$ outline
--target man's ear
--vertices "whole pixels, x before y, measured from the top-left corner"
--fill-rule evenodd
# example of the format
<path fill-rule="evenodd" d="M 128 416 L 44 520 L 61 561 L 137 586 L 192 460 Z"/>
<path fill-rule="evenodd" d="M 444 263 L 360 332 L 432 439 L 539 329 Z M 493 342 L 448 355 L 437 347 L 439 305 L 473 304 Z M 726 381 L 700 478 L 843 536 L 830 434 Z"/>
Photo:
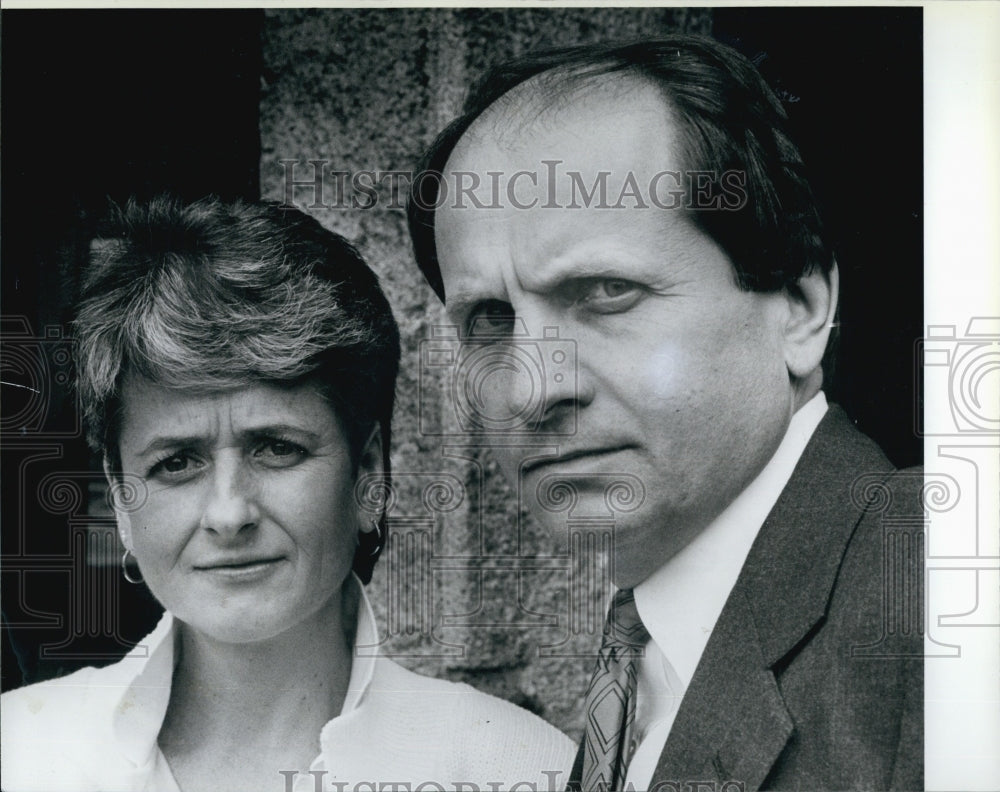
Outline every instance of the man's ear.
<path fill-rule="evenodd" d="M 358 458 L 357 475 L 357 481 L 370 476 L 373 486 L 363 488 L 366 492 L 382 494 L 385 488 L 382 479 L 384 472 L 384 464 L 382 450 L 382 439 L 380 426 L 376 423 L 362 448 Z M 374 529 L 373 520 L 377 521 L 381 519 L 382 511 L 374 502 L 361 503 L 359 498 L 361 531 L 366 533 Z"/>
<path fill-rule="evenodd" d="M 131 521 L 129 512 L 123 508 L 121 496 L 122 483 L 120 474 L 116 474 L 111 465 L 107 456 L 105 455 L 102 462 L 103 469 L 109 488 L 109 495 L 115 514 L 118 532 L 125 549 L 133 550 Z"/>
<path fill-rule="evenodd" d="M 835 261 L 828 272 L 817 270 L 805 275 L 795 284 L 785 289 L 788 310 L 784 331 L 785 362 L 790 376 L 794 381 L 802 381 L 818 377 L 820 382 L 822 376 L 821 365 L 835 319 L 839 294 L 839 274 Z"/>

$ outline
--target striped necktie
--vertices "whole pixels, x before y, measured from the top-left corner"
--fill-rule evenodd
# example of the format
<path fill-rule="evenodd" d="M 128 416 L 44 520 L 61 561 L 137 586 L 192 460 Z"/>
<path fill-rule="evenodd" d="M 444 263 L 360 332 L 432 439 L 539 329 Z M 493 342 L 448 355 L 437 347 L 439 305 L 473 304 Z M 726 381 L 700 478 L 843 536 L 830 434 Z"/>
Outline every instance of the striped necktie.
<path fill-rule="evenodd" d="M 621 790 L 624 786 L 636 708 L 636 686 L 639 660 L 650 637 L 639 617 L 632 590 L 620 590 L 614 597 L 605 627 L 597 665 L 586 696 L 586 723 L 582 775 L 582 790 Z"/>

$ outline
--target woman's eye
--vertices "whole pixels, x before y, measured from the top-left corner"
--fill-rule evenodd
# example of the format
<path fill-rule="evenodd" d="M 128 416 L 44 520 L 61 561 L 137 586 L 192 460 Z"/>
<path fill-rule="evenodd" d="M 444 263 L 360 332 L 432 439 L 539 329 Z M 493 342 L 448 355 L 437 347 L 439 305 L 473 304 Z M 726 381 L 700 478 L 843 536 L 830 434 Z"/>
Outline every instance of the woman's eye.
<path fill-rule="evenodd" d="M 194 468 L 194 463 L 190 456 L 186 453 L 176 453 L 157 462 L 148 472 L 147 477 L 152 478 L 158 476 L 168 476 L 175 477 L 190 471 Z"/>

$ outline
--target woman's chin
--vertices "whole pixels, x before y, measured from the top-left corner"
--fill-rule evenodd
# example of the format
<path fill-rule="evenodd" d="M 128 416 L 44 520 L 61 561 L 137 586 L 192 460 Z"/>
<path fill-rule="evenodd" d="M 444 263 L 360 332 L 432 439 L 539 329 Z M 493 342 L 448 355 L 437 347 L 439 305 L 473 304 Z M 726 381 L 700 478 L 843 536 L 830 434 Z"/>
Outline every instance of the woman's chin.
<path fill-rule="evenodd" d="M 207 612 L 192 614 L 189 618 L 177 617 L 187 630 L 194 631 L 203 637 L 220 644 L 259 644 L 273 640 L 292 632 L 302 619 L 302 612 L 290 612 L 286 609 L 248 612 L 241 608 L 215 614 Z"/>
<path fill-rule="evenodd" d="M 323 631 L 323 624 L 331 621 L 339 626 L 341 606 L 338 586 L 334 591 L 324 594 L 318 590 L 298 591 L 291 583 L 275 580 L 275 585 L 236 587 L 220 593 L 215 585 L 211 587 L 209 596 L 199 596 L 195 602 L 177 603 L 175 608 L 168 607 L 177 619 L 187 627 L 214 641 L 232 644 L 251 644 L 269 641 L 285 635 L 290 636 L 304 630 L 314 633 Z"/>

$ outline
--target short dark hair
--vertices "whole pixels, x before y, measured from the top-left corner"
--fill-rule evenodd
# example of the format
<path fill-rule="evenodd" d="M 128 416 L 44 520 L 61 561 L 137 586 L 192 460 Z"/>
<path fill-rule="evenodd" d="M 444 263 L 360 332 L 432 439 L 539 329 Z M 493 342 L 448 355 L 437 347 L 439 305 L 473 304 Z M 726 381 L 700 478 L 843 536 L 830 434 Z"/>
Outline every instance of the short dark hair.
<path fill-rule="evenodd" d="M 578 46 L 541 51 L 493 67 L 472 87 L 461 115 L 442 132 L 423 157 L 417 172 L 432 177 L 413 179 L 407 210 L 409 227 L 418 266 L 442 302 L 446 297 L 434 241 L 434 207 L 438 204 L 439 178 L 454 148 L 473 122 L 506 92 L 543 73 L 547 79 L 537 81 L 537 92 L 544 100 L 569 85 L 611 74 L 648 80 L 659 86 L 680 125 L 686 168 L 716 175 L 735 170 L 746 173 L 747 202 L 738 210 L 690 212 L 693 221 L 722 247 L 734 264 L 737 283 L 746 290 L 771 291 L 795 284 L 803 275 L 816 270 L 829 272 L 835 260 L 824 238 L 821 221 L 800 154 L 788 135 L 785 109 L 750 61 L 734 50 L 709 37 L 676 34 L 659 39 Z M 717 194 L 723 188 L 717 182 L 707 187 Z"/>
<path fill-rule="evenodd" d="M 86 274 L 75 323 L 78 394 L 91 446 L 104 454 L 114 472 L 119 472 L 118 422 L 122 381 L 129 372 L 169 387 L 206 391 L 230 389 L 254 383 L 314 384 L 343 422 L 355 467 L 365 442 L 376 425 L 380 426 L 384 469 L 389 476 L 391 421 L 400 355 L 399 333 L 389 305 L 373 272 L 348 240 L 323 228 L 315 219 L 298 210 L 270 202 L 224 202 L 213 197 L 187 204 L 163 195 L 145 204 L 130 200 L 124 208 L 113 208 L 100 251 Z M 355 571 L 367 583 L 377 557 L 364 552 L 355 559 Z"/>

